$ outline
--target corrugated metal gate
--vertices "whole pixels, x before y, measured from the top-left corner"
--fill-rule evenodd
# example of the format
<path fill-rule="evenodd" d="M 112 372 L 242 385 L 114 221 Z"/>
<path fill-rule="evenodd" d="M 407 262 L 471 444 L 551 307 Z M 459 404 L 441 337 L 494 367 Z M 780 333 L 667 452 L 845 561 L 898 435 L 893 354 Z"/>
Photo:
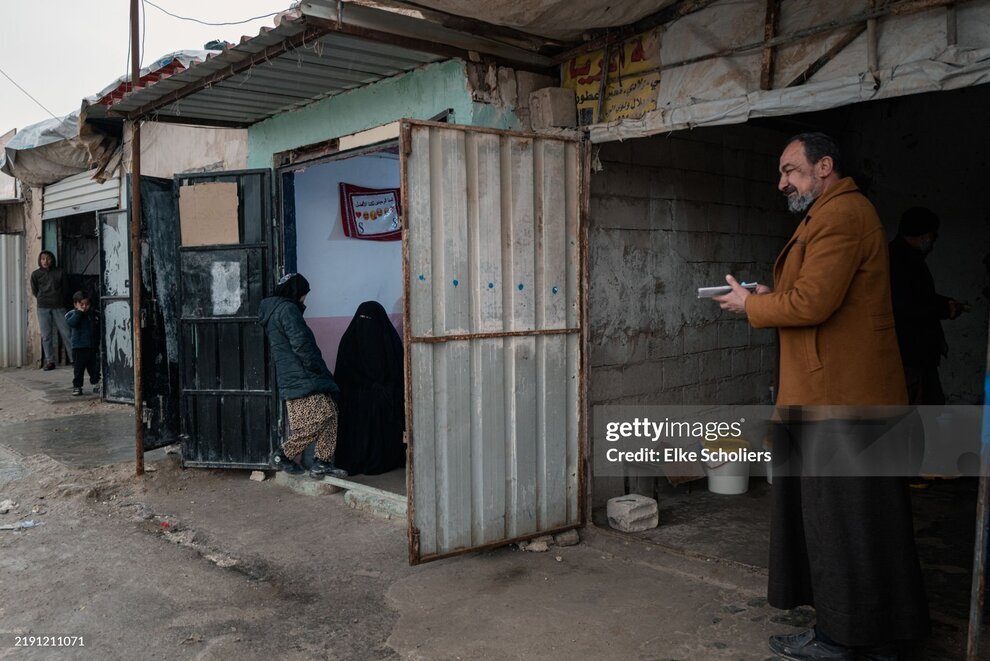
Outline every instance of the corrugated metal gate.
<path fill-rule="evenodd" d="M 22 235 L 2 234 L 0 238 L 0 295 L 2 299 L 0 303 L 0 367 L 20 367 L 26 363 L 26 287 L 24 279 L 24 241 Z"/>
<path fill-rule="evenodd" d="M 584 390 L 583 350 L 584 244 L 582 237 L 584 150 L 581 141 L 424 122 L 404 122 L 401 134 L 406 237 L 404 263 L 406 286 L 407 428 L 411 430 L 408 481 L 410 505 L 410 560 L 413 564 L 469 550 L 578 526 L 583 523 L 584 437 L 581 407 Z"/>
<path fill-rule="evenodd" d="M 91 178 L 96 171 L 92 170 L 68 177 L 44 188 L 43 197 L 43 219 L 47 220 L 86 212 L 118 208 L 120 181 L 116 176 L 101 184 Z"/>

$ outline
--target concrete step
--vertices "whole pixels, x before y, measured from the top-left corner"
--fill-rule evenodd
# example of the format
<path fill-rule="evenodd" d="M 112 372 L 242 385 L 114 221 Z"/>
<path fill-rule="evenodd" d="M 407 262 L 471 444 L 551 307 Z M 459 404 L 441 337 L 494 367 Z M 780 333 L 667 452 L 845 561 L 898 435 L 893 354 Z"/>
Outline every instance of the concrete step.
<path fill-rule="evenodd" d="M 406 496 L 386 491 L 351 481 L 345 478 L 325 477 L 319 480 L 312 478 L 308 474 L 292 475 L 279 471 L 275 477 L 275 483 L 284 486 L 304 495 L 313 496 L 329 495 L 343 492 L 344 502 L 353 508 L 390 520 L 406 521 L 408 509 Z"/>

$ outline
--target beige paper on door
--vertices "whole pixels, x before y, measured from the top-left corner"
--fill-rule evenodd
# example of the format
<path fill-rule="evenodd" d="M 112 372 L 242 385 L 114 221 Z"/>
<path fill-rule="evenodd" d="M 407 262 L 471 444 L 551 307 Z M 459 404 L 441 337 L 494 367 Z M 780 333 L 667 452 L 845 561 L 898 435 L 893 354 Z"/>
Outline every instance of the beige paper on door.
<path fill-rule="evenodd" d="M 238 217 L 238 185 L 234 182 L 213 182 L 179 187 L 179 207 L 181 242 L 182 246 L 193 246 L 231 244 L 239 244 Z"/>

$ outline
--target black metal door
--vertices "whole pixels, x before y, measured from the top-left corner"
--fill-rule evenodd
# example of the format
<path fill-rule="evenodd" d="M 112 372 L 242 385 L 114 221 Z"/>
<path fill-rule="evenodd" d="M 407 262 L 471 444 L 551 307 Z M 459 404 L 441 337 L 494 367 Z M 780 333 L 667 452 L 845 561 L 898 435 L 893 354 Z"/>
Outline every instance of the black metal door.
<path fill-rule="evenodd" d="M 179 241 L 178 207 L 176 202 L 175 183 L 172 179 L 141 177 L 142 296 L 141 334 L 143 411 L 144 425 L 143 444 L 146 451 L 178 442 L 180 429 L 179 400 L 179 357 L 178 296 L 179 272 L 175 257 Z"/>
<path fill-rule="evenodd" d="M 271 204 L 270 172 L 266 170 L 176 176 L 177 190 L 181 199 L 184 187 L 216 183 L 236 183 L 237 199 L 237 243 L 179 246 L 179 313 L 181 409 L 184 464 L 189 466 L 247 468 L 267 468 L 273 446 L 273 432 L 276 409 L 266 339 L 262 328 L 256 324 L 260 301 L 272 291 Z"/>
<path fill-rule="evenodd" d="M 125 403 L 134 400 L 133 361 L 133 336 L 130 291 L 130 262 L 128 210 L 99 212 L 98 217 L 98 229 L 100 241 L 100 303 L 102 338 L 101 366 L 103 377 L 104 398 L 109 401 Z"/>

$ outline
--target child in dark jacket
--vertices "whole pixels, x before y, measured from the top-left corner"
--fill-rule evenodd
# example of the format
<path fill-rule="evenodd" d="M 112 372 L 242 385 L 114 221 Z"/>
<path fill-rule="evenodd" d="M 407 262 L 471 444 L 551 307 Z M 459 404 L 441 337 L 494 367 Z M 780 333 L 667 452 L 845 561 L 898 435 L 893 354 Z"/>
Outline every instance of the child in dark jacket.
<path fill-rule="evenodd" d="M 90 310 L 90 302 L 89 295 L 84 291 L 77 291 L 73 296 L 73 305 L 74 309 L 65 314 L 65 318 L 70 330 L 70 338 L 72 351 L 74 374 L 72 383 L 74 396 L 82 395 L 82 389 L 84 372 L 88 371 L 94 393 L 99 391 L 100 372 L 98 356 L 99 336 L 98 324 L 95 313 Z"/>

